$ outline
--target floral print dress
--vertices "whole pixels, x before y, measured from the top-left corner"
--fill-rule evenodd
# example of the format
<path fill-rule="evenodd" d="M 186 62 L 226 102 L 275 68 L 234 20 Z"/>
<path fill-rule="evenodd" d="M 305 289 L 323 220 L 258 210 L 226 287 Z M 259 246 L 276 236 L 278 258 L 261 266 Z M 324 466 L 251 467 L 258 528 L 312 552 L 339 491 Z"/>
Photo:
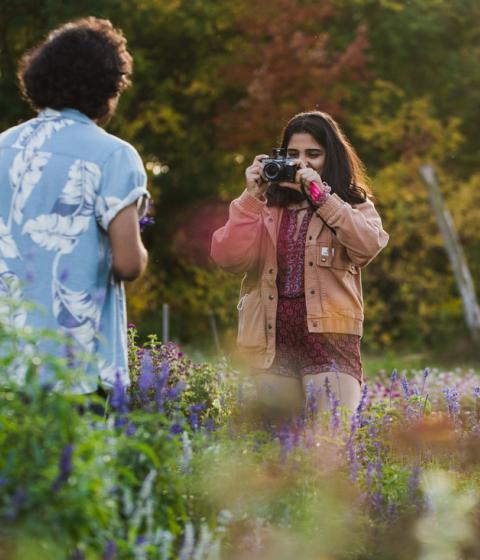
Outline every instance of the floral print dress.
<path fill-rule="evenodd" d="M 360 337 L 356 335 L 333 333 L 312 333 L 308 331 L 304 290 L 304 258 L 306 235 L 313 212 L 310 208 L 305 209 L 285 208 L 281 220 L 277 249 L 278 275 L 277 274 L 278 301 L 276 325 L 276 355 L 269 372 L 301 379 L 305 375 L 336 371 L 349 374 L 362 383 L 363 377 L 360 353 Z M 305 212 L 299 229 L 297 223 L 297 213 L 303 209 Z"/>

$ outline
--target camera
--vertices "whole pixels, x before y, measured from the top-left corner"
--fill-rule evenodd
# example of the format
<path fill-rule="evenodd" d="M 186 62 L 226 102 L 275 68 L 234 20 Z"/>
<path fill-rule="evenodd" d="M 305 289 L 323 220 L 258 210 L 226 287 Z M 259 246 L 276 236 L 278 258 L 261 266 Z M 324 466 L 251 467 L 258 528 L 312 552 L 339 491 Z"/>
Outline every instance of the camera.
<path fill-rule="evenodd" d="M 295 182 L 295 177 L 299 167 L 295 162 L 295 159 L 287 157 L 287 150 L 284 148 L 274 148 L 272 152 L 274 157 L 269 158 L 265 158 L 262 160 L 263 166 L 263 175 L 265 180 L 273 182 L 287 181 L 288 182 Z"/>

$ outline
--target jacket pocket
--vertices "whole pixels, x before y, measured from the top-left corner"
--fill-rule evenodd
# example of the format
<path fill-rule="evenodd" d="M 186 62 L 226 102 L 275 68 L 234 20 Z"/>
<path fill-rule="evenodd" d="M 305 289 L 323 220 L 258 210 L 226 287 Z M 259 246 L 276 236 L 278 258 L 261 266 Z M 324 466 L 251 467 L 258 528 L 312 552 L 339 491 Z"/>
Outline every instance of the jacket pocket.
<path fill-rule="evenodd" d="M 349 258 L 344 247 L 337 243 L 331 245 L 326 243 L 322 243 L 317 246 L 316 263 L 317 265 L 322 267 L 348 271 L 354 275 L 358 274 L 358 269 Z"/>
<path fill-rule="evenodd" d="M 320 243 L 316 248 L 317 279 L 317 283 L 320 289 L 322 310 L 330 316 L 344 316 L 358 320 L 363 319 L 363 304 L 359 272 L 357 267 L 351 261 L 344 246 L 336 243 Z"/>
<path fill-rule="evenodd" d="M 267 345 L 266 328 L 266 320 L 264 304 L 259 290 L 252 290 L 241 297 L 237 307 L 239 313 L 237 343 L 241 349 L 253 351 L 260 351 L 265 349 Z"/>

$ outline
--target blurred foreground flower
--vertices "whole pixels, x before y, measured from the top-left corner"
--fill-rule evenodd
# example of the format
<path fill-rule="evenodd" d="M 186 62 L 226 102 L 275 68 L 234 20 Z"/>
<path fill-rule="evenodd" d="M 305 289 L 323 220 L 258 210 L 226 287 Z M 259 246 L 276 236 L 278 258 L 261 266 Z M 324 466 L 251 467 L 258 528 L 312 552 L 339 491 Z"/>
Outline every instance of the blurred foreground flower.
<path fill-rule="evenodd" d="M 453 560 L 460 557 L 461 548 L 471 542 L 475 536 L 475 531 L 473 526 L 472 511 L 477 503 L 477 494 L 473 489 L 469 488 L 462 490 L 457 489 L 453 476 L 444 471 L 437 470 L 424 473 L 421 483 L 429 507 L 427 513 L 417 522 L 415 533 L 421 547 L 419 560 Z"/>

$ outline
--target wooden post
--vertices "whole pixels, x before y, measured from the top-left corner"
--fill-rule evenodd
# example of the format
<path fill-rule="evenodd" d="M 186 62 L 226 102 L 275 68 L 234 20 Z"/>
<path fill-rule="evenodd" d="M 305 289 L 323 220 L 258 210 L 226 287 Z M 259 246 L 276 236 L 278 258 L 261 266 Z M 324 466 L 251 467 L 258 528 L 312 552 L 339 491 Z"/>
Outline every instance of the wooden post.
<path fill-rule="evenodd" d="M 170 334 L 170 321 L 169 304 L 165 302 L 162 307 L 162 339 L 163 343 L 169 342 Z"/>
<path fill-rule="evenodd" d="M 419 171 L 422 178 L 427 186 L 430 203 L 436 218 L 439 228 L 444 240 L 445 246 L 455 277 L 457 285 L 463 301 L 465 319 L 473 340 L 480 343 L 480 308 L 477 301 L 473 280 L 461 245 L 456 232 L 450 212 L 445 206 L 437 178 L 432 165 L 428 164 L 420 165 Z"/>

